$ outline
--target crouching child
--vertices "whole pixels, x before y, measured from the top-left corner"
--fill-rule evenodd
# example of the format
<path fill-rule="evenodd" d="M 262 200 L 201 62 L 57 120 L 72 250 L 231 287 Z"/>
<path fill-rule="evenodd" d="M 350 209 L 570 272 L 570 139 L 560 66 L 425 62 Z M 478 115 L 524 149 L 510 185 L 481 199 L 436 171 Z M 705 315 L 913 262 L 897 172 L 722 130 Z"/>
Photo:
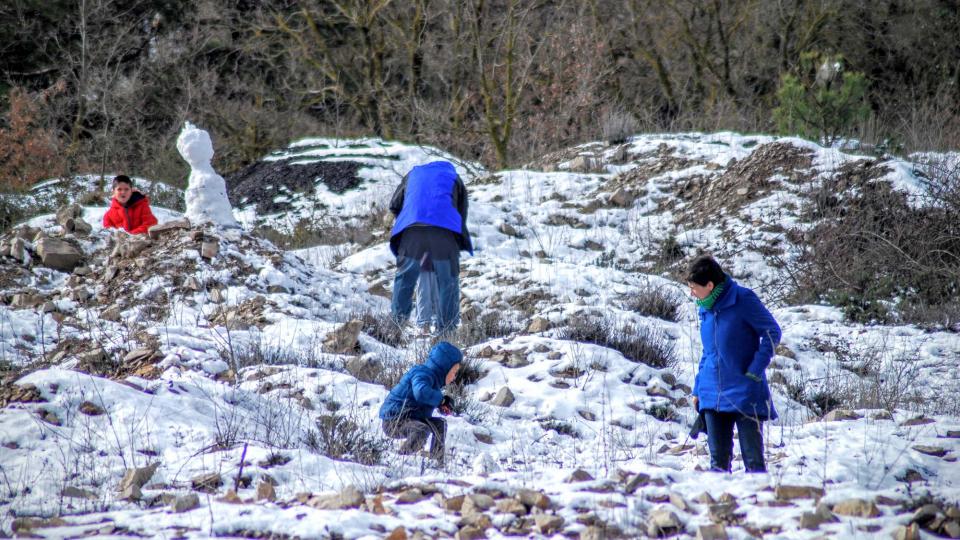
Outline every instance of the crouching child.
<path fill-rule="evenodd" d="M 428 438 L 432 438 L 428 455 L 441 467 L 444 462 L 446 423 L 444 419 L 432 416 L 435 408 L 445 415 L 452 413 L 453 402 L 451 398 L 442 394 L 442 387 L 453 382 L 459 370 L 463 355 L 457 347 L 447 342 L 440 342 L 432 348 L 425 363 L 411 367 L 389 393 L 379 411 L 384 433 L 390 438 L 404 439 L 400 449 L 401 454 L 413 454 L 422 449 Z"/>

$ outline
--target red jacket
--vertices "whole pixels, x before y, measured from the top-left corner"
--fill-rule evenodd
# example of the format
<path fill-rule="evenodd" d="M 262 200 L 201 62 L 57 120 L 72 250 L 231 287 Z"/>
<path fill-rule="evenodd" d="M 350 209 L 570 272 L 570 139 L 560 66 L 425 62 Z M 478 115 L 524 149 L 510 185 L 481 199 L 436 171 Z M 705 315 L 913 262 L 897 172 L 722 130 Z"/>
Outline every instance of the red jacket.
<path fill-rule="evenodd" d="M 152 214 L 147 197 L 135 190 L 128 201 L 126 206 L 122 205 L 116 198 L 112 198 L 110 207 L 103 217 L 103 228 L 122 228 L 132 234 L 146 234 L 149 227 L 158 223 L 157 218 Z"/>

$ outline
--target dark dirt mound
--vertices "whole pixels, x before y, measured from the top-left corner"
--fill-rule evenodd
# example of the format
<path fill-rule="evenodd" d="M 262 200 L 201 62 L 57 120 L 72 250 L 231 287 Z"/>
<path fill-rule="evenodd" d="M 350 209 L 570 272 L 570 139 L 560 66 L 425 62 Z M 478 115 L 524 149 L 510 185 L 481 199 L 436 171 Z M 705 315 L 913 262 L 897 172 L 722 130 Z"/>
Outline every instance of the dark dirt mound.
<path fill-rule="evenodd" d="M 357 175 L 358 170 L 362 167 L 362 163 L 350 161 L 318 161 L 307 163 L 292 159 L 290 160 L 257 162 L 225 177 L 229 199 L 235 207 L 246 206 L 254 203 L 258 212 L 265 213 L 273 213 L 291 209 L 292 205 L 288 202 L 275 200 L 277 196 L 286 193 L 301 193 L 312 194 L 318 182 L 323 184 L 334 193 L 341 194 L 360 185 L 361 180 Z"/>

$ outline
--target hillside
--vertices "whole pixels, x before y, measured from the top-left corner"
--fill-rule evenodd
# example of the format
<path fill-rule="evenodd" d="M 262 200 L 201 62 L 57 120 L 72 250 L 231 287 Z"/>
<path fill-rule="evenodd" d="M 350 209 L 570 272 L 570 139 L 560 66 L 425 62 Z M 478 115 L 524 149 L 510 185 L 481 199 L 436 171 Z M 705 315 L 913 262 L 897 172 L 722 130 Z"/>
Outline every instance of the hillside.
<path fill-rule="evenodd" d="M 875 185 L 887 186 L 915 208 L 931 204 L 922 172 L 909 162 L 852 155 L 796 139 L 720 134 L 638 135 L 621 144 L 590 143 L 539 159 L 523 170 L 494 171 L 457 161 L 471 196 L 470 221 L 477 251 L 461 263 L 464 323 L 455 340 L 467 349 L 469 379 L 460 391 L 460 415 L 449 420 L 447 464 L 441 469 L 399 453 L 383 438 L 375 415 L 391 383 L 430 346 L 397 332 L 386 320 L 394 264 L 386 243 L 388 197 L 409 166 L 447 156 L 438 150 L 373 140 L 303 140 L 226 180 L 242 231 L 196 227 L 169 210 L 157 214 L 168 226 L 149 241 L 121 240 L 98 226 L 103 207 L 77 207 L 34 219 L 0 241 L 0 362 L 5 370 L 0 391 L 0 529 L 43 537 L 98 536 L 329 538 L 537 537 L 630 538 L 646 535 L 709 538 L 917 537 L 922 533 L 958 537 L 960 525 L 960 335 L 947 328 L 852 322 L 839 306 L 790 302 L 788 272 L 807 232 L 820 222 L 807 211 L 824 184 L 842 199 Z M 716 253 L 736 278 L 769 302 L 785 334 L 768 374 L 781 418 L 765 430 L 769 474 L 747 476 L 738 460 L 731 475 L 708 473 L 707 441 L 686 436 L 694 414 L 688 398 L 700 352 L 697 316 L 677 270 L 700 250 Z M 307 227 L 322 245 L 289 252 L 250 232 L 267 227 L 288 235 Z M 63 242 L 76 259 L 60 265 L 41 251 Z"/>

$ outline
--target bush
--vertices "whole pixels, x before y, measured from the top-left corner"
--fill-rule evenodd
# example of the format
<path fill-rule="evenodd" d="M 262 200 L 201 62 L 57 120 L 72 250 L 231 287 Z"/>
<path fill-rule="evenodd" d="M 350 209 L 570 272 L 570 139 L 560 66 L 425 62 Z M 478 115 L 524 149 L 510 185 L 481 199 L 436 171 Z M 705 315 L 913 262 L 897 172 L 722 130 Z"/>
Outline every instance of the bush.
<path fill-rule="evenodd" d="M 951 200 L 960 200 L 960 182 L 955 171 L 930 172 L 928 183 L 939 186 L 936 199 L 925 205 L 918 205 L 888 183 L 878 179 L 889 172 L 885 166 L 854 165 L 845 168 L 815 191 L 804 211 L 805 218 L 815 224 L 807 231 L 790 233 L 798 240 L 799 254 L 787 266 L 787 274 L 793 277 L 792 293 L 786 299 L 793 303 L 830 302 L 842 308 L 849 319 L 863 323 L 901 321 L 949 327 L 956 325 L 960 319 L 960 223 L 956 217 L 960 211 L 960 204 L 954 205 Z"/>
<path fill-rule="evenodd" d="M 390 446 L 388 441 L 377 434 L 372 434 L 355 422 L 341 415 L 332 414 L 319 416 L 316 421 L 316 429 L 309 429 L 305 437 L 304 444 L 311 450 L 337 460 L 351 461 L 366 465 L 373 465 L 381 463 L 384 455 Z"/>
<path fill-rule="evenodd" d="M 363 324 L 362 331 L 378 341 L 392 347 L 401 347 L 405 345 L 407 341 L 402 328 L 393 319 L 390 313 L 389 313 L 367 311 L 359 314 L 351 315 L 350 319 L 357 319 L 361 320 Z"/>
<path fill-rule="evenodd" d="M 487 312 L 475 317 L 463 316 L 461 323 L 451 341 L 462 348 L 466 348 L 489 340 L 507 336 L 523 330 L 519 325 L 508 319 L 503 318 L 499 312 Z"/>
<path fill-rule="evenodd" d="M 574 341 L 592 343 L 613 349 L 621 353 L 626 359 L 660 369 L 674 366 L 676 362 L 674 355 L 674 345 L 662 331 L 649 326 L 635 327 L 629 324 L 617 325 L 601 317 L 576 316 L 562 333 L 562 338 Z"/>
<path fill-rule="evenodd" d="M 655 317 L 667 321 L 678 322 L 680 314 L 680 306 L 677 302 L 674 294 L 666 290 L 662 287 L 658 288 L 648 284 L 639 289 L 624 301 L 624 308 L 642 315 Z"/>

